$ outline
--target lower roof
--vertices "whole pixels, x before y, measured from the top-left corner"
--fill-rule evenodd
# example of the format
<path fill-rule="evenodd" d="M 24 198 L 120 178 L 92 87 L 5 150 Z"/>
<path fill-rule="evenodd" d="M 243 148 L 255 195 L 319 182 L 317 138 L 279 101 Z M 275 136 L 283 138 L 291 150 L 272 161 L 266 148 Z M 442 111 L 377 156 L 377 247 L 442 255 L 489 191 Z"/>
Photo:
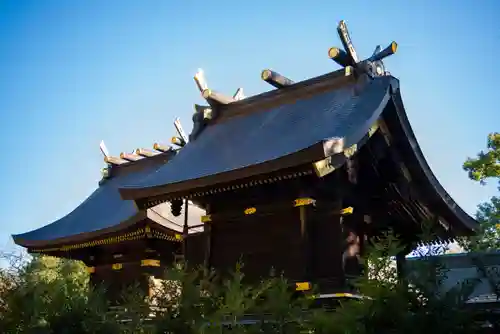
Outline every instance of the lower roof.
<path fill-rule="evenodd" d="M 133 201 L 121 199 L 117 188 L 134 180 L 142 175 L 153 172 L 159 165 L 151 165 L 139 171 L 124 173 L 103 182 L 93 193 L 71 212 L 62 218 L 42 227 L 26 233 L 13 235 L 14 243 L 27 247 L 72 242 L 77 239 L 79 240 L 92 238 L 102 234 L 120 230 L 140 221 L 148 219 L 174 231 L 182 231 L 184 216 L 184 209 L 179 217 L 174 217 L 170 211 L 170 203 L 165 203 L 146 210 L 139 210 Z M 198 207 L 190 206 L 188 221 L 191 225 L 199 224 L 200 217 L 205 212 Z"/>

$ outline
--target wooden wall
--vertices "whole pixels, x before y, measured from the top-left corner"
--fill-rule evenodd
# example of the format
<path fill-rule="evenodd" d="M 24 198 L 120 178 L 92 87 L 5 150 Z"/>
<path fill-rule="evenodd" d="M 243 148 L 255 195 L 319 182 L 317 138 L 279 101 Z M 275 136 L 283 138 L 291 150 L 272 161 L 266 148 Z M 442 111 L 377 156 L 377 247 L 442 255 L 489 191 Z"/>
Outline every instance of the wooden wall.
<path fill-rule="evenodd" d="M 314 263 L 313 270 L 313 277 L 317 280 L 327 280 L 331 279 L 338 280 L 342 280 L 342 251 L 343 247 L 342 232 L 342 228 L 340 224 L 340 215 L 331 211 L 321 211 L 317 210 L 313 216 L 312 229 L 313 233 L 312 238 L 313 242 L 312 246 Z"/>
<path fill-rule="evenodd" d="M 205 265 L 204 264 L 207 239 L 207 232 L 202 232 L 200 233 L 192 234 L 187 238 L 186 243 L 186 250 L 185 259 L 189 267 L 194 268 Z"/>
<path fill-rule="evenodd" d="M 236 262 L 241 261 L 244 265 L 244 272 L 248 279 L 253 280 L 268 276 L 273 268 L 276 274 L 283 272 L 292 279 L 300 279 L 304 261 L 301 249 L 300 226 L 298 208 L 290 208 L 289 210 L 265 215 L 255 214 L 224 221 L 213 221 L 212 226 L 212 245 L 210 257 L 210 265 L 222 271 L 234 270 Z"/>

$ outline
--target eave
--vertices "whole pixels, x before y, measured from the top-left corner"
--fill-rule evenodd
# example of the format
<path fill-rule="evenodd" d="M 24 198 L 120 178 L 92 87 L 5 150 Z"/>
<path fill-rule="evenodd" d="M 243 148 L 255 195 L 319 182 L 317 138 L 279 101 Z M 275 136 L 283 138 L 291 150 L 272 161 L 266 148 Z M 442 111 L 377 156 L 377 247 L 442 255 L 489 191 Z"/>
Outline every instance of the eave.
<path fill-rule="evenodd" d="M 405 110 L 400 91 L 399 86 L 395 86 L 391 99 L 395 113 L 388 112 L 384 117 L 389 131 L 396 139 L 394 144 L 403 157 L 405 164 L 413 178 L 416 179 L 421 192 L 432 211 L 437 213 L 449 223 L 458 220 L 460 224 L 454 224 L 453 228 L 457 229 L 460 234 L 471 235 L 477 230 L 479 226 L 478 222 L 466 213 L 451 197 L 439 182 L 428 164 L 418 143 L 410 124 Z"/>
<path fill-rule="evenodd" d="M 108 229 L 105 229 L 91 233 L 84 233 L 65 238 L 46 240 L 24 240 L 20 238 L 15 238 L 15 243 L 26 248 L 29 252 L 36 253 L 70 252 L 83 249 L 121 243 L 143 239 L 161 239 L 170 242 L 178 242 L 182 241 L 182 231 L 175 230 L 149 219 L 142 212 L 128 221 Z M 162 218 L 164 221 L 168 219 Z"/>
<path fill-rule="evenodd" d="M 63 217 L 49 224 L 28 232 L 12 236 L 15 243 L 24 247 L 49 247 L 53 245 L 79 243 L 86 240 L 92 240 L 100 236 L 121 232 L 142 221 L 149 220 L 154 223 L 156 218 L 148 217 L 147 212 L 139 210 L 133 201 L 124 201 L 119 197 L 118 187 L 125 182 L 130 182 L 134 179 L 145 175 L 154 170 L 159 166 L 166 163 L 174 156 L 176 152 L 164 152 L 154 156 L 109 167 L 111 171 L 109 176 L 100 182 L 98 188 L 72 211 Z"/>

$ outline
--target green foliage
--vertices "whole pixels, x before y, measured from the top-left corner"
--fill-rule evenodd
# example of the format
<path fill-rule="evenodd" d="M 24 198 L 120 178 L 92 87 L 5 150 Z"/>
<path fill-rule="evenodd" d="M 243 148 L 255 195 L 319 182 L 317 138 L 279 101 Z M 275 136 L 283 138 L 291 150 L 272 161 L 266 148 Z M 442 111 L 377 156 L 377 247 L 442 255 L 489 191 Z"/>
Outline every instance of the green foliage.
<path fill-rule="evenodd" d="M 4 306 L 1 310 L 0 317 L 0 327 L 2 333 L 38 333 L 43 334 L 56 333 L 60 334 L 69 333 L 73 334 L 88 333 L 114 333 L 110 328 L 114 326 L 106 322 L 106 314 L 108 307 L 97 292 L 90 291 L 88 287 L 88 276 L 82 264 L 76 262 L 43 256 L 36 256 L 29 260 L 18 259 L 14 267 L 2 270 L 0 297 Z"/>
<path fill-rule="evenodd" d="M 489 202 L 479 205 L 476 217 L 480 224 L 480 229 L 477 235 L 460 241 L 460 245 L 469 251 L 484 251 L 500 249 L 500 197 L 494 196 Z M 500 133 L 493 133 L 488 136 L 487 146 L 487 150 L 479 153 L 476 158 L 468 158 L 462 167 L 468 172 L 470 178 L 483 184 L 488 180 L 493 180 L 497 182 L 500 190 Z"/>
<path fill-rule="evenodd" d="M 265 280 L 255 286 L 251 286 L 244 283 L 240 265 L 237 265 L 233 275 L 223 280 L 213 272 L 208 272 L 201 268 L 197 270 L 172 270 L 169 274 L 169 280 L 163 282 L 154 299 L 158 309 L 156 316 L 151 322 L 157 333 L 219 333 L 231 327 L 231 333 L 294 333 L 306 327 L 302 314 L 305 298 L 293 298 L 286 280 L 280 277 L 276 277 Z M 256 320 L 257 324 L 250 326 L 241 324 L 241 320 L 246 318 Z"/>
<path fill-rule="evenodd" d="M 465 280 L 448 292 L 439 288 L 447 273 L 437 257 L 421 254 L 421 261 L 412 261 L 403 280 L 398 275 L 393 257 L 403 249 L 396 237 L 389 233 L 373 240 L 364 260 L 369 269 L 366 276 L 361 277 L 353 283 L 359 294 L 368 297 L 361 300 L 347 300 L 335 308 L 312 308 L 313 295 L 295 296 L 290 289 L 290 284 L 282 277 L 271 277 L 255 285 L 246 284 L 239 264 L 232 275 L 223 277 L 202 268 L 191 270 L 179 268 L 168 272 L 165 280 L 157 281 L 155 292 L 151 298 L 145 299 L 136 286 L 124 291 L 122 307 L 112 310 L 104 300 L 102 292 L 89 289 L 87 284 L 88 276 L 80 263 L 46 257 L 37 257 L 2 271 L 0 297 L 3 306 L 0 312 L 0 329 L 2 333 L 104 333 L 108 334 L 119 333 L 168 334 L 187 333 L 297 333 L 338 334 L 357 333 L 420 333 L 424 331 L 435 333 L 482 333 L 477 321 L 477 313 L 466 308 L 466 302 L 479 281 L 476 279 Z M 476 258 L 478 270 L 489 280 L 492 287 L 498 287 L 498 281 L 486 266 L 481 266 L 481 258 Z M 251 324 L 242 322 L 251 319 Z"/>
<path fill-rule="evenodd" d="M 500 133 L 492 133 L 488 135 L 487 146 L 487 150 L 479 152 L 476 158 L 468 158 L 462 167 L 468 172 L 471 179 L 483 183 L 489 178 L 498 179 L 500 176 Z"/>
<path fill-rule="evenodd" d="M 480 204 L 476 213 L 476 218 L 480 225 L 477 234 L 473 236 L 461 239 L 459 243 L 462 247 L 468 251 L 481 252 L 500 249 L 500 197 L 495 196 L 491 198 L 490 202 Z"/>
<path fill-rule="evenodd" d="M 360 302 L 350 300 L 332 314 L 332 320 L 338 325 L 328 333 L 404 333 L 408 334 L 425 332 L 440 333 L 477 333 L 481 330 L 474 320 L 476 314 L 466 309 L 465 303 L 477 284 L 478 280 L 471 280 L 460 285 L 456 288 L 446 292 L 441 291 L 440 287 L 442 282 L 446 277 L 446 273 L 438 257 L 422 254 L 419 261 L 413 261 L 410 267 L 406 268 L 405 280 L 398 279 L 397 269 L 390 259 L 403 248 L 392 235 L 388 234 L 377 240 L 368 252 L 367 260 L 370 265 L 370 275 L 366 278 L 362 278 L 356 282 L 357 287 L 361 294 L 371 297 Z"/>

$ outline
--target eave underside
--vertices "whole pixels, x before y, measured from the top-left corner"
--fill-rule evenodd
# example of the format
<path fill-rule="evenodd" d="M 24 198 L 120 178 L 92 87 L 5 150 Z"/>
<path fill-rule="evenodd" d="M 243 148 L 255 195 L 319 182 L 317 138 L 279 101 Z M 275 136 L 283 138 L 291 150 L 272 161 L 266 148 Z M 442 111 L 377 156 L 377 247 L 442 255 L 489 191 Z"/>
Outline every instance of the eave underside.
<path fill-rule="evenodd" d="M 132 231 L 136 231 L 147 225 L 154 229 L 173 236 L 177 234 L 182 234 L 185 221 L 189 227 L 199 224 L 200 217 L 204 214 L 204 210 L 190 203 L 189 205 L 187 221 L 185 219 L 185 205 L 182 206 L 179 216 L 173 216 L 170 203 L 166 202 L 150 208 L 138 211 L 135 209 L 137 213 L 124 221 L 113 224 L 106 223 L 106 226 L 110 225 L 110 227 L 94 231 L 77 233 L 58 238 L 56 232 L 51 239 L 49 233 L 45 232 L 41 235 L 48 235 L 50 238 L 42 239 L 37 238 L 37 230 L 27 233 L 30 238 L 23 238 L 24 235 L 20 235 L 14 236 L 14 240 L 18 245 L 32 249 L 45 249 L 62 248 L 66 249 L 72 245 L 80 245 L 125 235 Z M 56 229 L 58 225 L 71 224 L 73 221 L 64 221 L 64 217 L 63 220 L 41 228 L 40 230 L 51 228 Z M 189 229 L 189 233 L 196 233 L 201 231 L 200 227 L 194 227 Z M 96 216 L 93 211 L 89 216 Z M 86 224 L 87 220 L 81 223 Z M 112 211 L 112 208 L 107 209 Z"/>
<path fill-rule="evenodd" d="M 85 252 L 89 249 L 93 249 L 142 240 L 152 239 L 163 240 L 167 242 L 173 242 L 177 243 L 182 241 L 182 233 L 170 229 L 146 219 L 137 223 L 112 232 L 100 234 L 92 237 L 87 238 L 81 235 L 64 241 L 52 240 L 48 242 L 41 241 L 26 243 L 22 245 L 27 248 L 30 253 L 58 254 L 64 257 L 71 257 L 69 253 Z"/>
<path fill-rule="evenodd" d="M 403 162 L 407 168 L 411 176 L 413 184 L 418 185 L 420 196 L 429 206 L 432 212 L 436 211 L 448 224 L 452 224 L 455 229 L 461 231 L 460 234 L 467 235 L 473 234 L 478 228 L 478 222 L 466 213 L 450 196 L 437 179 L 427 162 L 423 154 L 411 127 L 405 110 L 399 88 L 392 95 L 391 102 L 386 109 L 384 120 L 394 140 L 393 146 L 395 146 L 394 151 L 400 154 L 399 161 Z"/>

